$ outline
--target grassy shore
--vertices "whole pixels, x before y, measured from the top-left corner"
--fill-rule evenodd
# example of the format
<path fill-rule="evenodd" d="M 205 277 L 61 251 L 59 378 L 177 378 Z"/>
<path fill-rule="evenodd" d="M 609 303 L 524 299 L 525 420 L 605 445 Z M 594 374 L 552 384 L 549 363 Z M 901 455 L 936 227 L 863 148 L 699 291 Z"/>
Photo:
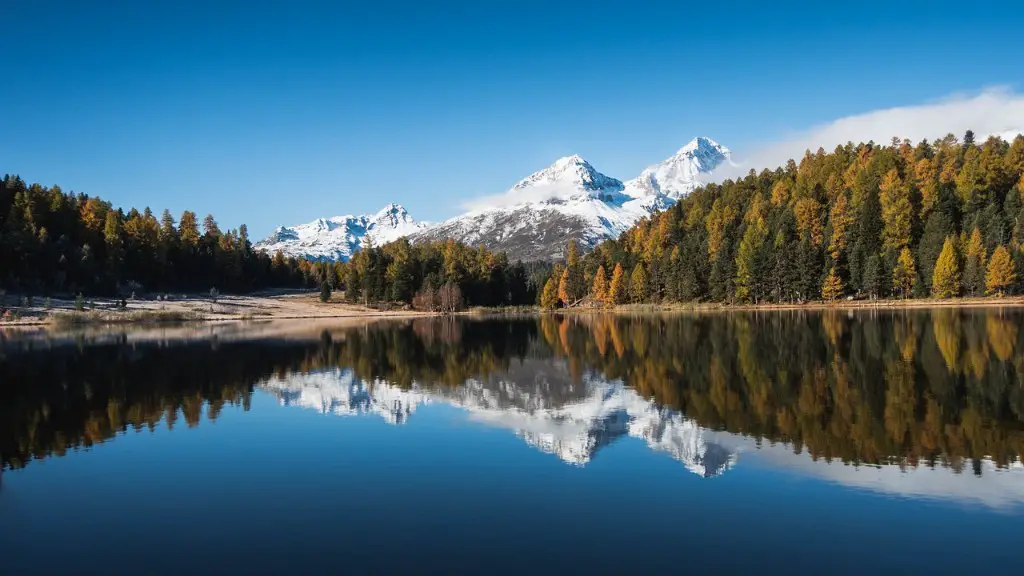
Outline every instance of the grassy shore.
<path fill-rule="evenodd" d="M 37 326 L 51 326 L 57 328 L 72 328 L 76 326 L 127 324 L 167 324 L 197 322 L 220 322 L 297 319 L 363 318 L 396 318 L 434 316 L 438 314 L 408 310 L 379 310 L 337 301 L 320 302 L 316 294 L 309 293 L 220 297 L 216 299 L 183 296 L 176 300 L 131 300 L 122 309 L 115 300 L 90 301 L 79 311 L 79 304 L 69 300 L 48 300 L 45 306 L 7 307 L 17 314 L 0 323 L 0 327 Z M 748 311 L 896 309 L 1007 307 L 1024 307 L 1024 296 L 973 298 L 885 300 L 843 300 L 832 302 L 817 301 L 787 304 L 743 304 L 701 303 L 629 304 L 610 307 L 583 306 L 549 311 L 561 314 L 710 312 Z M 458 314 L 469 316 L 516 317 L 548 312 L 534 306 L 489 308 L 475 307 Z"/>

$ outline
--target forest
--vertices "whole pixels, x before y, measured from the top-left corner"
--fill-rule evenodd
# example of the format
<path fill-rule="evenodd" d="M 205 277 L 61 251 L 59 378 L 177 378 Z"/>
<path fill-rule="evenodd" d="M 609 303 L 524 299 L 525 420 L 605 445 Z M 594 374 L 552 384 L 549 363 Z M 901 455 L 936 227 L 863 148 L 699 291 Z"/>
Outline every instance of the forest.
<path fill-rule="evenodd" d="M 324 299 L 343 289 L 346 300 L 372 306 L 396 304 L 449 313 L 467 306 L 539 305 L 545 308 L 663 302 L 792 303 L 824 300 L 979 296 L 1021 293 L 1024 280 L 1024 135 L 1009 143 L 995 136 L 979 144 L 970 131 L 960 141 L 953 134 L 932 142 L 893 139 L 889 145 L 847 143 L 830 152 L 819 149 L 781 167 L 702 187 L 670 208 L 645 219 L 621 235 L 585 252 L 570 241 L 565 263 L 511 263 L 506 255 L 453 242 L 411 243 L 405 238 L 382 246 L 365 245 L 348 263 L 313 262 L 253 251 L 245 225 L 223 232 L 211 214 L 200 222 L 195 212 L 184 211 L 177 221 L 166 209 L 158 220 L 149 209 L 123 211 L 98 198 L 25 183 L 17 176 L 6 176 L 0 187 L 0 278 L 5 289 L 26 294 L 61 293 L 127 294 L 142 291 L 248 291 L 269 287 L 319 288 Z"/>
<path fill-rule="evenodd" d="M 548 405 L 563 406 L 581 395 L 589 379 L 619 380 L 667 409 L 677 410 L 703 427 L 785 444 L 816 458 L 854 463 L 938 466 L 977 471 L 983 457 L 1005 466 L 1024 456 L 1024 339 L 1020 314 L 943 308 L 933 311 L 905 310 L 848 315 L 837 311 L 631 316 L 616 314 L 550 314 L 514 321 L 427 318 L 349 329 L 302 341 L 217 342 L 162 345 L 132 343 L 10 351 L 0 360 L 0 451 L 5 466 L 13 468 L 111 438 L 126 430 L 175 426 L 181 416 L 189 427 L 214 419 L 229 405 L 247 407 L 256 386 L 265 379 L 338 368 L 350 371 L 362 382 L 454 392 L 469 382 L 499 386 L 496 390 L 540 398 Z"/>
<path fill-rule="evenodd" d="M 532 269 L 519 263 L 510 263 L 506 255 L 453 242 L 412 245 L 405 239 L 381 247 L 365 246 L 349 264 L 321 262 L 284 257 L 280 252 L 271 256 L 253 249 L 246 226 L 223 231 L 212 214 L 200 220 L 195 212 L 185 210 L 177 220 L 165 209 L 158 219 L 149 208 L 124 211 L 97 197 L 65 192 L 58 186 L 27 185 L 19 176 L 6 175 L 0 184 L 0 289 L 23 295 L 73 294 L 126 296 L 133 294 L 192 291 L 247 292 L 264 288 L 319 288 L 327 299 L 333 290 L 343 289 L 349 301 L 373 305 L 384 302 L 416 304 L 424 308 L 453 311 L 468 305 L 496 306 L 533 303 L 536 298 Z"/>
<path fill-rule="evenodd" d="M 614 240 L 607 240 L 585 255 L 570 246 L 569 259 L 546 280 L 538 303 L 547 308 L 570 306 L 585 301 L 600 304 L 679 302 L 787 303 L 846 298 L 942 298 L 1020 293 L 1024 279 L 1024 219 L 1022 215 L 1024 184 L 1024 135 L 1010 143 L 994 136 L 979 145 L 968 131 L 960 142 L 953 134 L 929 143 L 895 139 L 887 146 L 868 143 L 840 145 L 830 152 L 820 149 L 774 170 L 750 171 L 746 177 L 703 187 L 665 211 L 644 220 Z"/>

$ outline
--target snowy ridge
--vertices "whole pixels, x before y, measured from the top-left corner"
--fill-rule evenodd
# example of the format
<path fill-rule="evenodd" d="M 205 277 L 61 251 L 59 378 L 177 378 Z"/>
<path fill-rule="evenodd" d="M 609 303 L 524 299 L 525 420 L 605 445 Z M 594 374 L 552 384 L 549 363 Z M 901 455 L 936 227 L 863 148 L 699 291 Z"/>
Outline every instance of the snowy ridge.
<path fill-rule="evenodd" d="M 467 244 L 483 244 L 493 250 L 503 250 L 525 260 L 552 260 L 561 258 L 568 239 L 574 239 L 585 248 L 590 248 L 604 240 L 617 237 L 641 219 L 671 205 L 705 183 L 706 177 L 717 167 L 729 159 L 730 150 L 707 138 L 699 137 L 684 146 L 671 157 L 646 169 L 636 178 L 624 184 L 595 170 L 587 161 L 576 155 L 560 159 L 550 166 L 520 181 L 504 194 L 491 200 L 492 204 L 448 220 L 417 235 L 417 239 L 438 240 L 453 238 Z"/>
<path fill-rule="evenodd" d="M 256 244 L 255 248 L 272 255 L 279 250 L 287 257 L 304 257 L 316 260 L 347 261 L 367 240 L 379 245 L 412 235 L 427 228 L 430 224 L 416 222 L 402 205 L 390 204 L 374 215 L 344 216 L 318 219 L 310 223 L 288 227 L 281 226 L 265 239 Z"/>
<path fill-rule="evenodd" d="M 626 183 L 626 192 L 635 197 L 641 197 L 653 194 L 661 194 L 675 200 L 684 197 L 699 187 L 707 183 L 704 177 L 730 158 L 730 150 L 712 140 L 704 137 L 698 137 L 683 147 L 673 156 L 655 165 L 648 167 L 636 178 Z"/>
<path fill-rule="evenodd" d="M 511 257 L 528 261 L 561 259 L 568 239 L 574 239 L 585 248 L 590 248 L 604 240 L 617 237 L 641 219 L 666 208 L 707 182 L 707 176 L 730 157 L 730 150 L 710 139 L 700 136 L 682 147 L 671 157 L 647 168 L 638 176 L 626 183 L 601 173 L 582 157 L 574 155 L 558 159 L 551 165 L 517 182 L 505 193 L 492 198 L 469 212 L 433 226 L 415 222 L 402 207 L 392 204 L 374 216 L 348 216 L 317 220 L 308 224 L 278 228 L 271 236 L 257 244 L 256 248 L 272 254 L 279 249 L 289 256 L 347 261 L 367 237 L 378 245 L 406 236 L 415 241 L 438 241 L 453 239 L 471 245 L 482 244 L 492 250 L 508 252 Z"/>
<path fill-rule="evenodd" d="M 348 415 L 375 414 L 394 424 L 403 424 L 422 403 L 444 403 L 465 409 L 473 420 L 510 430 L 529 444 L 568 463 L 582 466 L 591 460 L 598 450 L 625 435 L 643 439 L 652 449 L 666 453 L 683 463 L 688 470 L 705 477 L 717 476 L 735 464 L 736 452 L 710 441 L 703 429 L 677 412 L 657 406 L 620 382 L 586 377 L 581 386 L 563 390 L 567 396 L 558 398 L 530 391 L 529 384 L 519 385 L 503 378 L 484 382 L 471 379 L 457 388 L 426 389 L 415 385 L 411 390 L 403 390 L 379 380 L 368 385 L 358 380 L 347 370 L 332 370 L 268 380 L 260 384 L 261 388 L 276 395 L 283 405 L 310 408 L 323 414 Z M 549 387 L 544 381 L 538 391 Z"/>

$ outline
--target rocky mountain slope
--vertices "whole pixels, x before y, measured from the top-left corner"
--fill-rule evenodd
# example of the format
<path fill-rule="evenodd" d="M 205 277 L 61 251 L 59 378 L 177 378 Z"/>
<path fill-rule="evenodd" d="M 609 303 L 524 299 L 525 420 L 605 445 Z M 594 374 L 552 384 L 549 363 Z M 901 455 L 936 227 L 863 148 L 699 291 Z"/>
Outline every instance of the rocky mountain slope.
<path fill-rule="evenodd" d="M 273 255 L 279 250 L 289 257 L 304 257 L 317 260 L 346 261 L 367 241 L 379 245 L 412 235 L 429 228 L 429 224 L 415 221 L 401 204 L 389 204 L 376 214 L 355 216 L 350 215 L 319 219 L 306 224 L 279 227 L 270 236 L 256 244 L 254 248 Z"/>
<path fill-rule="evenodd" d="M 415 242 L 454 239 L 472 245 L 482 244 L 493 250 L 507 251 L 514 260 L 552 260 L 562 258 L 568 240 L 573 239 L 586 249 L 606 239 L 616 237 L 645 216 L 668 207 L 706 182 L 711 172 L 729 158 L 730 150 L 702 136 L 693 140 L 664 161 L 646 168 L 639 176 L 624 183 L 601 173 L 579 155 L 568 156 L 516 183 L 492 205 L 483 207 L 432 226 L 415 222 L 401 206 L 390 205 L 375 216 L 344 217 L 318 220 L 304 225 L 280 228 L 255 247 L 272 253 L 279 249 L 290 256 L 347 260 L 367 237 L 377 245 L 407 235 Z"/>

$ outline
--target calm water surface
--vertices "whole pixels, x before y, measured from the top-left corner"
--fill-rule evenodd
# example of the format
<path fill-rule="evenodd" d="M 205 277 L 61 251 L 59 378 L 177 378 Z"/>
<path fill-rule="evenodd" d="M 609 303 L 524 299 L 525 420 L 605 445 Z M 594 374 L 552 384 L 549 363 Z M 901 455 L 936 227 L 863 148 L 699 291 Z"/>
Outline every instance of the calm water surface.
<path fill-rule="evenodd" d="M 1024 526 L 1024 316 L 1015 310 L 886 312 L 791 312 L 635 317 L 548 317 L 514 320 L 415 320 L 354 327 L 264 324 L 243 328 L 59 335 L 4 333 L 0 345 L 0 574 L 233 573 L 633 573 L 975 573 L 981 570 L 1020 571 Z"/>

